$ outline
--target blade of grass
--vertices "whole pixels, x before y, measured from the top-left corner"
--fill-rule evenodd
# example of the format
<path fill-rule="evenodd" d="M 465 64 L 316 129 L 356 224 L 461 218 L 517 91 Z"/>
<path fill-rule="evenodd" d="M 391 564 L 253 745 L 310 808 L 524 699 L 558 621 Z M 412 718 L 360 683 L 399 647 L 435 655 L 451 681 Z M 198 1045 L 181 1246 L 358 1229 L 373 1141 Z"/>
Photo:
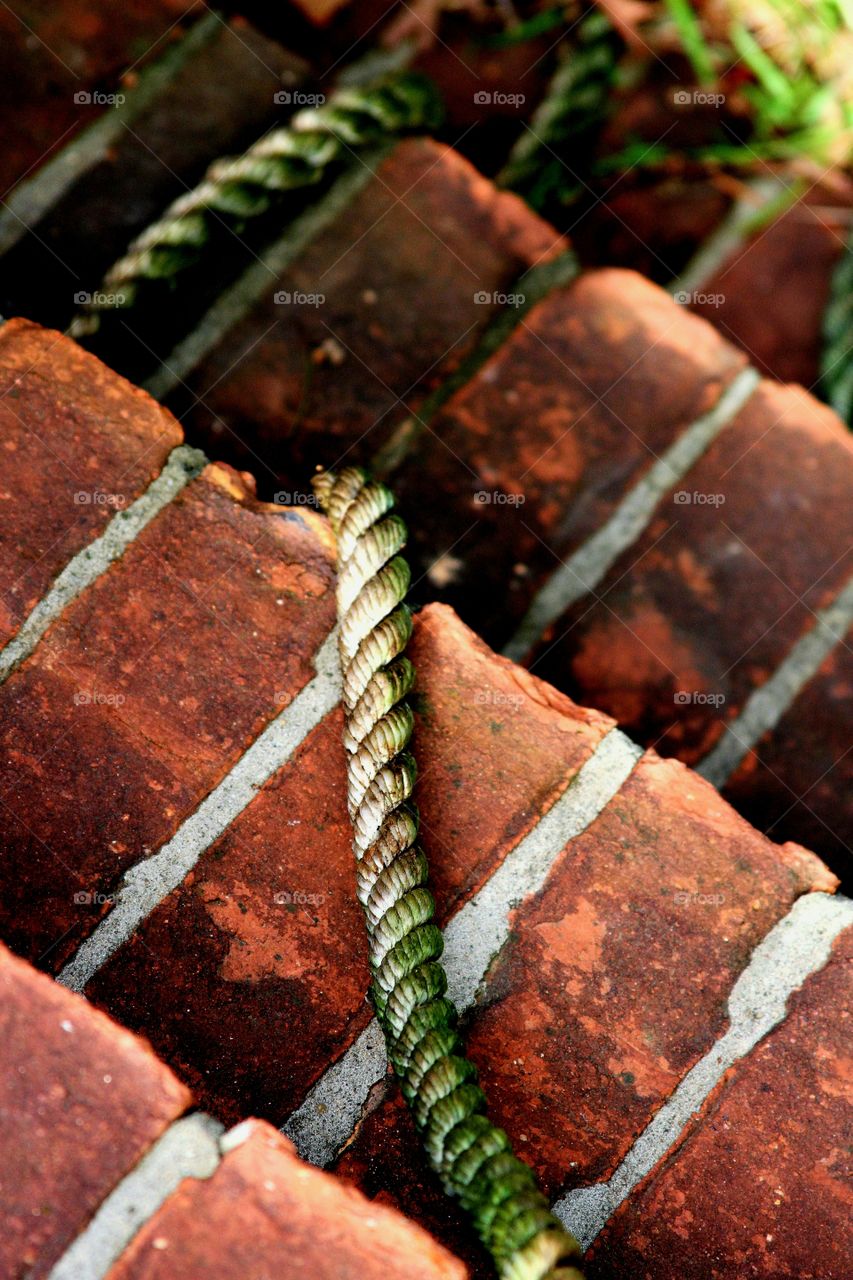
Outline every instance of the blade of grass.
<path fill-rule="evenodd" d="M 677 28 L 684 52 L 689 60 L 700 85 L 714 84 L 716 76 L 712 58 L 698 18 L 688 0 L 666 0 L 666 6 Z"/>

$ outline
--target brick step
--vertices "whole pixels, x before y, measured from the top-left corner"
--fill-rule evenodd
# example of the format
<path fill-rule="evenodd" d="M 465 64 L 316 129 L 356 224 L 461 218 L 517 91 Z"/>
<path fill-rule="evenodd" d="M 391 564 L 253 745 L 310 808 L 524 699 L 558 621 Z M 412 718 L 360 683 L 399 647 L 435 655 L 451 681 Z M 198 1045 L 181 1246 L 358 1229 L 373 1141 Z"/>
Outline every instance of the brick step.
<path fill-rule="evenodd" d="M 853 192 L 849 184 L 838 193 L 814 193 L 738 244 L 702 282 L 691 308 L 721 329 L 727 338 L 742 349 L 762 374 L 786 382 L 796 382 L 813 391 L 819 383 L 823 317 L 828 299 L 832 273 L 845 251 L 853 216 Z"/>
<path fill-rule="evenodd" d="M 416 540 L 420 598 L 449 602 L 490 643 L 502 646 L 561 563 L 585 570 L 586 543 L 626 500 L 736 377 L 744 356 L 653 287 L 626 273 L 592 272 L 570 287 L 554 285 L 565 242 L 512 196 L 502 194 L 448 148 L 420 139 L 400 144 L 374 173 L 357 164 L 350 185 L 295 240 L 291 229 L 237 287 L 230 317 L 200 328 L 172 353 L 167 330 L 187 319 L 173 306 L 126 359 L 137 374 L 159 341 L 165 359 L 151 383 L 185 422 L 191 441 L 258 475 L 262 497 L 308 502 L 307 480 L 315 464 L 380 458 L 394 473 Z M 850 445 L 840 426 L 811 401 L 767 385 L 730 424 L 716 424 L 672 478 L 612 562 L 550 618 L 544 644 L 528 658 L 554 685 L 613 714 L 639 739 L 695 765 L 727 735 L 746 744 L 710 775 L 752 820 L 777 835 L 815 846 L 846 876 L 853 833 L 847 624 L 839 624 L 838 643 L 782 697 L 769 725 L 747 734 L 740 717 L 849 579 Z M 198 43 L 94 165 L 90 163 L 4 259 L 10 307 L 44 319 L 68 318 L 70 285 L 57 285 L 56 252 L 90 287 L 104 264 L 212 154 L 239 145 L 271 119 L 271 85 L 305 75 L 307 69 L 266 35 L 206 18 L 189 32 Z M 722 265 L 707 290 L 726 294 L 723 310 L 698 304 L 769 372 L 805 374 L 814 363 L 817 288 L 809 287 L 809 323 L 798 300 L 803 279 L 782 267 L 801 246 L 804 204 L 755 236 L 747 251 Z M 755 306 L 769 269 L 785 281 L 805 344 L 785 365 L 778 353 L 780 322 Z M 808 222 L 810 268 L 827 271 L 840 242 L 827 213 Z M 330 50 L 382 16 L 345 7 L 330 17 Z M 518 285 L 534 293 L 531 272 L 555 270 L 550 295 L 531 310 Z M 125 46 L 118 44 L 90 74 L 108 83 Z M 797 534 L 786 539 L 765 534 L 766 513 Z M 453 379 L 469 382 L 444 404 Z M 71 31 L 60 5 L 57 30 Z"/>
<path fill-rule="evenodd" d="M 0 118 L 0 185 L 5 199 L 12 188 L 27 179 L 63 149 L 84 127 L 106 117 L 115 104 L 108 100 L 109 95 L 125 94 L 141 70 L 179 42 L 204 11 L 204 5 L 180 0 L 144 0 L 124 8 L 119 22 L 110 0 L 97 0 L 87 5 L 84 21 L 77 4 L 61 0 L 48 9 L 25 0 L 15 0 L 3 8 L 0 24 L 3 33 L 4 109 Z"/>
<path fill-rule="evenodd" d="M 181 1120 L 192 1102 L 190 1093 L 140 1040 L 0 947 L 0 1016 L 7 1067 L 0 1091 L 0 1120 L 4 1157 L 0 1180 L 6 1212 L 0 1259 L 3 1275 L 78 1280 L 80 1276 L 108 1275 L 110 1280 L 214 1278 L 294 1272 L 322 1280 L 414 1276 L 421 1280 L 462 1280 L 465 1269 L 415 1225 L 296 1159 L 291 1144 L 262 1122 L 248 1121 L 229 1134 L 197 1113 Z"/>
<path fill-rule="evenodd" d="M 7 734 L 0 787 L 11 837 L 4 847 L 3 881 L 16 910 L 2 924 L 2 937 L 133 1030 L 142 1033 L 212 1115 L 228 1124 L 253 1115 L 284 1129 L 305 1157 L 333 1165 L 374 1200 L 399 1204 L 482 1275 L 483 1260 L 418 1154 L 370 1019 L 362 928 L 354 900 L 335 675 L 323 656 L 332 619 L 332 551 L 325 523 L 313 511 L 256 502 L 246 477 L 213 464 L 181 489 L 98 577 L 80 590 L 0 688 Z M 618 1275 L 618 1258 L 639 1255 L 649 1269 L 668 1266 L 672 1239 L 687 1231 L 691 1258 L 713 1257 L 720 1276 L 736 1274 L 753 1220 L 767 1221 L 774 1248 L 748 1255 L 757 1277 L 798 1274 L 803 1212 L 830 1223 L 815 1242 L 815 1274 L 832 1274 L 848 1245 L 835 1150 L 840 1044 L 824 1002 L 843 1003 L 831 945 L 853 921 L 849 903 L 831 897 L 836 881 L 816 857 L 795 844 L 776 845 L 747 825 L 711 786 L 679 763 L 637 750 L 600 712 L 586 711 L 534 676 L 491 652 L 443 605 L 418 614 L 412 655 L 418 670 L 418 800 L 447 947 L 449 977 L 491 1105 L 571 1225 L 583 1235 L 599 1275 Z M 233 1267 L 232 1227 L 220 1205 L 246 1195 L 260 1267 L 280 1244 L 289 1192 L 255 1201 L 244 1188 L 255 1179 L 294 1186 L 286 1152 L 263 1126 L 206 1182 L 184 1187 L 138 1236 L 117 1276 L 206 1275 L 211 1240 L 223 1240 L 216 1265 Z M 761 1039 L 781 1046 L 766 1065 L 766 1132 L 806 1060 L 815 1083 L 797 1102 L 814 1157 L 797 1171 L 797 1192 L 764 1214 L 765 1187 L 783 1187 L 792 1170 L 787 1148 L 742 1146 L 730 1156 L 738 1190 L 722 1234 L 693 1152 L 713 1139 L 718 1093 L 748 1080 Z M 67 396 L 71 369 L 108 387 L 132 424 L 146 401 L 59 335 L 46 335 L 46 353 L 23 378 Z M 646 1197 L 666 1176 L 680 1177 L 694 1207 L 687 1223 L 674 1200 L 654 1201 L 655 1247 L 648 1244 Z M 97 429 L 78 445 L 83 461 L 103 448 Z M 34 339 L 30 325 L 7 329 L 8 346 Z M 203 1225 L 181 1236 L 179 1212 Z M 60 530 L 69 512 L 45 512 Z M 398 1257 L 390 1225 L 386 1256 Z M 104 695 L 75 700 L 75 689 Z"/>

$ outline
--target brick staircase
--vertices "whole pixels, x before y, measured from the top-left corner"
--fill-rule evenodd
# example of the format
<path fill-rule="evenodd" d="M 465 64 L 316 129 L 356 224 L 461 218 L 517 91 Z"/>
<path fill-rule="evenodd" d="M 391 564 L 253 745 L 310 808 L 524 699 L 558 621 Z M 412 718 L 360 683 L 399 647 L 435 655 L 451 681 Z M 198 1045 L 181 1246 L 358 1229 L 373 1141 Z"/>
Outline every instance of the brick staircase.
<path fill-rule="evenodd" d="M 34 169 L 0 216 L 7 313 L 32 317 L 0 327 L 0 692 L 4 828 L 0 938 L 60 987 L 2 953 L 3 1018 L 14 1064 L 1 1110 L 11 1227 L 0 1245 L 4 1275 L 222 1278 L 299 1266 L 309 1275 L 451 1275 L 489 1272 L 422 1159 L 365 1001 L 362 923 L 354 902 L 334 654 L 333 545 L 306 484 L 316 462 L 371 461 L 394 482 L 411 527 L 417 621 L 419 801 L 455 994 L 492 1107 L 585 1247 L 590 1277 L 844 1277 L 852 1248 L 843 1151 L 853 909 L 829 869 L 849 876 L 853 467 L 847 429 L 807 393 L 751 372 L 747 317 L 736 344 L 632 271 L 583 272 L 555 232 L 440 142 L 412 139 L 358 164 L 230 280 L 159 320 L 144 313 L 101 354 L 148 383 L 162 405 L 43 323 L 66 325 L 77 288 L 94 288 L 114 253 L 226 145 L 239 147 L 270 123 L 272 85 L 305 83 L 307 67 L 243 23 L 202 18 L 181 41 L 172 7 L 149 5 L 93 68 L 81 62 L 74 25 L 62 4 L 53 19 L 74 74 L 18 135 L 11 176 Z M 118 89 L 113 72 L 160 32 L 120 121 L 91 104 L 94 133 L 73 135 L 65 88 Z M 375 1204 L 299 1164 L 281 1133 Z M 44 56 L 15 29 L 14 66 Z M 110 1076 L 120 1088 L 107 1106 L 93 1081 Z M 149 1039 L 165 1067 L 110 1019 Z M 180 1187 L 162 1179 L 166 1167 L 189 1170 Z M 169 140 L 169 170 L 150 160 Z"/>
<path fill-rule="evenodd" d="M 285 1132 L 311 1163 L 329 1166 L 376 1201 L 399 1207 L 483 1276 L 486 1266 L 419 1154 L 409 1118 L 385 1073 L 384 1051 L 368 1007 L 361 921 L 354 900 L 333 646 L 333 552 L 325 522 L 311 509 L 258 502 L 249 478 L 186 449 L 177 423 L 151 400 L 60 335 L 16 320 L 0 329 L 0 417 L 13 470 L 0 518 L 6 557 L 6 646 L 0 653 L 5 822 L 2 935 L 16 951 L 137 1033 L 141 1033 L 220 1125 L 261 1117 L 242 1156 L 226 1156 L 211 1183 L 186 1184 L 139 1229 L 110 1276 L 233 1274 L 231 1237 L 199 1227 L 225 1197 L 240 1238 L 256 1239 L 260 1267 L 290 1240 L 280 1213 L 268 1228 L 256 1227 L 258 1183 L 296 1177 L 291 1157 L 266 1126 Z M 412 655 L 419 671 L 418 798 L 447 945 L 449 976 L 493 1110 L 532 1163 L 561 1215 L 585 1242 L 591 1276 L 841 1276 L 849 1247 L 838 1151 L 844 1121 L 845 984 L 853 911 L 822 862 L 796 844 L 775 845 L 736 815 L 714 788 L 680 763 L 637 748 L 612 724 L 491 651 L 445 605 L 418 614 Z M 90 1197 L 59 1197 L 50 1232 L 32 1237 L 34 1274 L 70 1275 L 100 1230 L 94 1209 L 187 1104 L 187 1094 L 160 1071 L 164 1113 L 101 1169 L 89 1143 L 77 1155 L 94 1180 Z M 54 1203 L 50 1182 L 20 1132 L 55 1129 L 33 1066 L 4 1113 L 23 1206 Z M 19 1020 L 12 1059 L 39 1064 L 44 1034 L 38 1019 Z M 75 1002 L 84 1056 L 66 1096 L 89 1069 L 87 1037 L 123 1036 Z M 21 980 L 61 1012 L 70 998 L 7 960 Z M 396 1267 L 398 1220 L 386 1217 L 385 1267 Z M 417 1247 L 424 1270 L 452 1264 Z M 114 1121 L 104 1115 L 97 1130 L 108 1147 Z M 325 1274 L 310 1251 L 306 1274 Z"/>
<path fill-rule="evenodd" d="M 358 163 L 278 236 L 229 263 L 230 279 L 208 269 L 183 295 L 140 311 L 108 333 L 98 353 L 171 406 L 194 444 L 256 475 L 262 497 L 304 504 L 313 466 L 343 460 L 370 462 L 394 481 L 413 532 L 418 599 L 447 602 L 482 636 L 578 700 L 606 711 L 636 739 L 701 770 L 749 820 L 778 839 L 793 839 L 817 850 L 843 878 L 849 876 L 853 832 L 850 639 L 853 622 L 853 448 L 847 429 L 803 390 L 749 373 L 743 348 L 754 349 L 759 372 L 814 369 L 814 323 L 803 321 L 800 355 L 785 338 L 788 365 L 772 353 L 800 293 L 819 299 L 841 240 L 830 211 L 809 231 L 822 281 L 805 282 L 787 267 L 806 202 L 717 264 L 706 286 L 727 299 L 715 329 L 637 275 L 605 268 L 580 274 L 566 243 L 513 196 L 499 192 L 454 151 L 430 140 L 410 140 Z M 109 107 L 14 192 L 0 220 L 5 312 L 64 326 L 79 288 L 92 290 L 115 253 L 224 148 L 238 147 L 270 125 L 275 86 L 311 84 L 308 66 L 236 18 L 228 26 L 209 15 L 181 40 L 165 37 L 143 63 L 121 109 Z M 749 310 L 746 273 L 784 275 L 790 304 L 779 318 Z M 87 82 L 117 89 L 100 63 Z M 59 135 L 68 121 L 53 102 Z"/>

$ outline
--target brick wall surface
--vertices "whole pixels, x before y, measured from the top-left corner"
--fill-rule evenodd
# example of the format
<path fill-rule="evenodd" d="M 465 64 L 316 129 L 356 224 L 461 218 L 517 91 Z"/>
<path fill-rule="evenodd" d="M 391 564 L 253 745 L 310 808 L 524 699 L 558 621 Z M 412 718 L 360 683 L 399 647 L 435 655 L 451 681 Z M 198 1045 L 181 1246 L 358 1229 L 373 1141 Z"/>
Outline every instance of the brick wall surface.
<path fill-rule="evenodd" d="M 324 521 L 311 510 L 258 502 L 248 477 L 215 463 L 198 469 L 98 575 L 79 586 L 3 680 L 3 869 L 8 905 L 1 936 L 62 985 L 4 958 L 14 1103 L 2 1112 L 21 1153 L 11 1263 L 45 1275 L 107 1194 L 188 1104 L 187 1084 L 218 1122 L 262 1118 L 221 1141 L 214 1174 L 186 1180 L 144 1217 L 112 1276 L 241 1275 L 303 1257 L 305 1274 L 326 1276 L 420 1267 L 424 1276 L 462 1274 L 449 1256 L 384 1206 L 399 1207 L 483 1276 L 485 1264 L 424 1163 L 384 1063 L 367 1007 L 363 941 L 352 889 L 336 679 L 325 639 L 333 623 L 333 547 Z M 845 966 L 853 913 L 820 860 L 795 843 L 776 844 L 750 827 L 711 786 L 678 762 L 636 750 L 603 713 L 584 710 L 529 672 L 494 654 L 444 605 L 431 605 L 416 618 L 418 800 L 447 947 L 451 988 L 464 1013 L 470 1046 L 495 1112 L 589 1252 L 592 1275 L 841 1276 L 851 1245 L 843 1197 Z M 170 447 L 181 434 L 153 403 L 61 337 L 17 323 L 4 327 L 0 355 L 17 373 L 16 390 L 39 409 L 21 427 L 31 473 L 62 444 L 67 464 L 99 476 L 149 456 L 151 421 L 168 424 Z M 128 1090 L 135 1118 L 116 1142 L 100 1088 Z M 377 1207 L 296 1162 L 278 1127 L 314 1162 L 329 1164 Z M 50 509 L 56 537 L 78 517 L 71 493 Z M 173 1075 L 92 1005 L 148 1038 Z M 21 515 L 13 502 L 0 508 L 2 535 L 14 544 Z M 27 1143 L 33 1109 L 56 1158 Z M 61 1154 L 67 1130 L 88 1192 L 72 1197 L 78 1165 Z M 67 544 L 66 557 L 101 528 L 90 525 Z M 60 1207 L 32 1224 L 35 1201 Z M 103 419 L 92 416 L 92 388 L 99 388 Z M 10 624 L 28 635 L 23 604 Z M 803 1221 L 817 1224 L 803 1253 Z"/>

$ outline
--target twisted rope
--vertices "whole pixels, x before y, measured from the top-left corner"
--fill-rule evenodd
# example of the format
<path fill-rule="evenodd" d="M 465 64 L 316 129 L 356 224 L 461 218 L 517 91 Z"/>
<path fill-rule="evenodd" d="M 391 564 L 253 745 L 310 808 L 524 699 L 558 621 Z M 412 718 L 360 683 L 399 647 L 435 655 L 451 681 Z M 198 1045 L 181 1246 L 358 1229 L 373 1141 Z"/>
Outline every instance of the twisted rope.
<path fill-rule="evenodd" d="M 550 197 L 556 196 L 567 205 L 581 194 L 584 184 L 573 171 L 584 164 L 583 149 L 588 150 L 605 117 L 610 93 L 623 47 L 621 39 L 604 13 L 596 7 L 578 23 L 575 36 L 553 76 L 545 97 L 516 142 L 497 180 L 501 185 L 519 192 L 540 212 Z M 568 166 L 563 161 L 570 149 Z"/>
<path fill-rule="evenodd" d="M 372 145 L 393 134 L 436 126 L 440 119 L 439 99 L 429 81 L 413 73 L 401 73 L 377 85 L 341 89 L 324 104 L 300 110 L 286 126 L 268 133 L 238 158 L 222 158 L 213 163 L 198 186 L 173 202 L 162 216 L 131 243 L 128 252 L 109 269 L 95 298 L 71 322 L 69 333 L 77 339 L 95 334 L 100 326 L 102 311 L 132 308 L 145 281 L 173 280 L 200 260 L 216 223 L 224 222 L 234 229 L 265 213 L 288 192 L 318 184 L 356 148 Z"/>
<path fill-rule="evenodd" d="M 357 868 L 357 893 L 366 917 L 371 973 L 371 998 L 386 1040 L 388 1055 L 422 1136 L 427 1153 L 448 1194 L 459 1199 L 504 1280 L 582 1280 L 579 1245 L 552 1214 L 529 1166 L 513 1154 L 507 1134 L 490 1122 L 474 1065 L 465 1057 L 457 1027 L 458 1013 L 446 995 L 447 979 L 440 961 L 444 938 L 435 923 L 426 856 L 418 844 L 418 814 L 411 801 L 416 775 L 415 761 L 409 752 L 414 716 L 407 700 L 416 676 L 405 651 L 413 625 L 404 599 L 410 582 L 410 567 L 400 554 L 408 534 L 389 490 L 356 468 L 318 474 L 313 485 L 337 538 L 339 642 L 346 718 L 344 742 L 348 757 L 348 802 Z"/>
<path fill-rule="evenodd" d="M 821 380 L 826 399 L 839 415 L 853 428 L 853 235 L 851 235 L 842 256 L 833 272 L 830 288 L 830 297 L 823 317 L 823 345 L 821 361 Z"/>

